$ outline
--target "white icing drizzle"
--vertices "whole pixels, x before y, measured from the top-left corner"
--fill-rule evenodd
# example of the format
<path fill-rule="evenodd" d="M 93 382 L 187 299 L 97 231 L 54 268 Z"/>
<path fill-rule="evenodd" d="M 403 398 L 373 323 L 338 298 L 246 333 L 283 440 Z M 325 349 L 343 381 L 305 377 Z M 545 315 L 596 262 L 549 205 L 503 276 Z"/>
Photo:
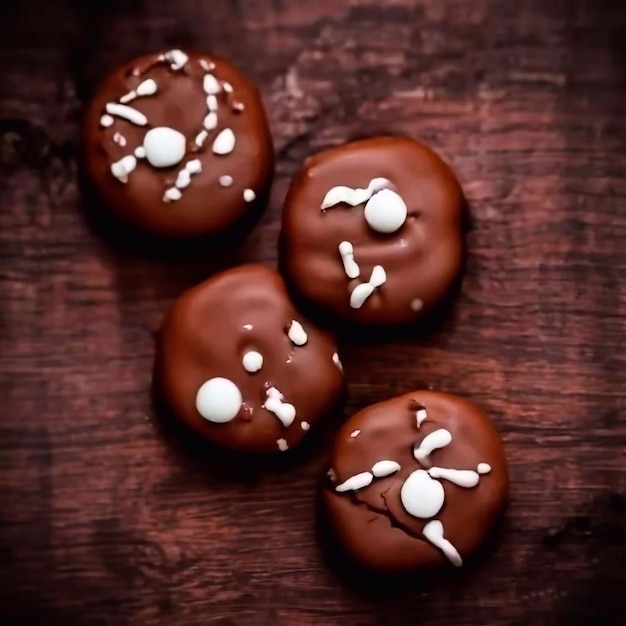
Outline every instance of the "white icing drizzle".
<path fill-rule="evenodd" d="M 334 363 L 341 372 L 343 372 L 343 366 L 338 354 L 338 353 L 335 352 L 332 357 L 332 359 Z"/>
<path fill-rule="evenodd" d="M 425 525 L 422 533 L 425 538 L 442 552 L 454 566 L 458 567 L 462 566 L 463 562 L 461 556 L 451 542 L 444 537 L 444 533 L 443 524 L 438 520 L 432 520 Z"/>
<path fill-rule="evenodd" d="M 120 133 L 119 132 L 115 132 L 113 136 L 113 141 L 117 144 L 123 147 L 125 146 L 127 142 L 125 137 Z"/>
<path fill-rule="evenodd" d="M 427 435 L 422 441 L 418 447 L 414 448 L 413 454 L 418 461 L 422 461 L 432 454 L 434 450 L 442 448 L 450 444 L 452 440 L 452 436 L 449 430 L 443 429 L 439 429 Z"/>
<path fill-rule="evenodd" d="M 234 181 L 232 176 L 226 175 L 224 175 L 219 177 L 219 182 L 221 186 L 226 188 L 231 187 Z"/>
<path fill-rule="evenodd" d="M 105 107 L 106 112 L 110 115 L 119 117 L 139 126 L 144 126 L 148 124 L 148 120 L 146 116 L 135 108 L 123 104 L 113 103 L 107 103 Z"/>
<path fill-rule="evenodd" d="M 172 202 L 180 200 L 182 198 L 182 194 L 180 190 L 174 187 L 166 190 L 164 194 L 163 201 L 166 202 Z"/>
<path fill-rule="evenodd" d="M 188 62 L 189 58 L 183 51 L 176 49 L 165 52 L 159 56 L 159 60 L 168 62 L 173 70 L 178 70 L 182 68 Z"/>
<path fill-rule="evenodd" d="M 129 174 L 135 170 L 137 163 L 136 158 L 132 155 L 127 155 L 118 161 L 113 163 L 110 169 L 113 176 L 123 183 L 128 183 Z"/>
<path fill-rule="evenodd" d="M 302 430 L 304 431 L 308 431 L 310 429 L 310 425 L 308 422 L 304 421 L 302 421 L 300 425 Z"/>
<path fill-rule="evenodd" d="M 220 93 L 222 89 L 220 83 L 212 74 L 208 73 L 203 77 L 203 89 L 207 95 L 216 95 Z"/>
<path fill-rule="evenodd" d="M 178 172 L 174 187 L 166 190 L 163 199 L 164 202 L 170 202 L 180 200 L 182 197 L 181 189 L 188 187 L 191 181 L 191 176 L 198 174 L 202 171 L 202 165 L 200 159 L 194 159 L 187 162 L 184 168 Z"/>
<path fill-rule="evenodd" d="M 284 427 L 289 427 L 295 419 L 296 415 L 296 408 L 291 404 L 283 402 L 284 396 L 278 389 L 271 387 L 266 392 L 267 397 L 263 406 L 267 410 L 275 415 L 280 420 Z"/>
<path fill-rule="evenodd" d="M 367 188 L 352 188 L 345 186 L 339 186 L 331 188 L 325 196 L 321 204 L 321 209 L 325 210 L 338 204 L 343 203 L 353 206 L 357 206 L 366 202 L 376 193 L 391 186 L 391 182 L 384 178 L 376 178 L 371 180 Z"/>
<path fill-rule="evenodd" d="M 490 473 L 492 469 L 490 465 L 487 463 L 479 463 L 477 466 L 477 470 L 478 474 L 482 475 Z"/>
<path fill-rule="evenodd" d="M 154 95 L 158 90 L 157 83 L 152 79 L 147 79 L 140 83 L 137 87 L 126 94 L 119 99 L 120 103 L 124 104 L 130 102 L 138 97 L 142 97 Z"/>
<path fill-rule="evenodd" d="M 280 451 L 283 452 L 288 450 L 288 442 L 283 438 L 277 440 L 277 445 Z"/>
<path fill-rule="evenodd" d="M 361 430 L 359 429 L 355 430 L 350 434 L 351 439 L 352 438 L 356 438 L 361 432 Z"/>
<path fill-rule="evenodd" d="M 232 94 L 233 92 L 233 88 L 231 84 L 229 82 L 223 81 L 222 84 L 222 86 L 225 92 L 229 93 L 227 94 Z"/>
<path fill-rule="evenodd" d="M 406 511 L 413 516 L 422 519 L 427 519 L 436 515 L 441 509 L 444 503 L 445 497 L 445 493 L 442 484 L 434 479 L 423 469 L 418 469 L 410 474 L 402 486 L 400 496 L 402 504 Z"/>
<path fill-rule="evenodd" d="M 244 200 L 247 202 L 253 202 L 256 198 L 256 193 L 251 189 L 245 189 L 243 193 Z"/>
<path fill-rule="evenodd" d="M 401 469 L 401 466 L 397 462 L 390 460 L 383 460 L 374 464 L 371 471 L 375 478 L 379 478 L 388 476 L 393 474 Z"/>
<path fill-rule="evenodd" d="M 205 130 L 201 130 L 196 136 L 194 140 L 195 145 L 199 148 L 201 148 L 204 144 L 207 138 L 209 133 Z"/>
<path fill-rule="evenodd" d="M 446 480 L 460 487 L 467 488 L 475 487 L 479 481 L 479 474 L 472 470 L 461 470 L 437 467 L 433 467 L 427 470 L 429 475 L 433 478 Z"/>
<path fill-rule="evenodd" d="M 243 356 L 242 360 L 242 364 L 245 370 L 250 373 L 255 373 L 261 370 L 263 363 L 263 356 L 259 352 L 255 351 L 247 351 Z"/>
<path fill-rule="evenodd" d="M 416 412 L 416 416 L 417 424 L 418 428 L 422 426 L 420 425 L 427 419 L 428 415 L 426 410 L 425 407 L 420 407 Z"/>
<path fill-rule="evenodd" d="M 291 342 L 295 345 L 300 347 L 306 344 L 308 340 L 308 336 L 306 332 L 300 323 L 296 320 L 292 320 L 288 329 L 287 334 Z"/>
<path fill-rule="evenodd" d="M 401 228 L 406 221 L 408 213 L 407 205 L 398 193 L 390 189 L 381 189 L 369 199 L 364 209 L 364 217 L 367 223 L 374 231 L 385 234 L 390 234 L 395 232 Z"/>
<path fill-rule="evenodd" d="M 363 488 L 371 484 L 373 480 L 373 474 L 369 472 L 362 472 L 364 473 L 357 474 L 351 477 L 336 487 L 335 490 L 340 493 L 350 491 L 355 491 Z"/>
<path fill-rule="evenodd" d="M 357 285 L 350 295 L 350 306 L 355 309 L 359 309 L 369 297 L 373 294 L 375 290 L 383 285 L 386 281 L 386 274 L 384 268 L 377 264 L 373 269 L 369 282 Z"/>
<path fill-rule="evenodd" d="M 105 114 L 101 116 L 100 121 L 100 125 L 105 128 L 112 126 L 114 122 L 114 118 L 111 115 Z"/>
<path fill-rule="evenodd" d="M 351 279 L 358 278 L 360 274 L 360 270 L 359 266 L 354 259 L 354 251 L 353 244 L 348 241 L 342 241 L 338 247 L 339 253 L 341 257 L 346 275 Z"/>
<path fill-rule="evenodd" d="M 231 153 L 234 149 L 236 143 L 236 139 L 234 133 L 229 127 L 220 132 L 214 141 L 212 149 L 215 154 L 223 156 Z"/>

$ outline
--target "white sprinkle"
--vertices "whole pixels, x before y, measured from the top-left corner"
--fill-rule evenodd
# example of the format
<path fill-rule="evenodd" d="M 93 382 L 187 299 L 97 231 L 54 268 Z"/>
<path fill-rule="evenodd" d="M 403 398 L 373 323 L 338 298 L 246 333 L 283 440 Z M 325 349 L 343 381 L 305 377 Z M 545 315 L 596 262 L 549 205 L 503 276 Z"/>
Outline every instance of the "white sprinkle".
<path fill-rule="evenodd" d="M 148 79 L 140 83 L 136 89 L 136 94 L 141 97 L 146 96 L 154 95 L 157 91 L 158 87 L 156 82 L 152 79 Z"/>
<path fill-rule="evenodd" d="M 166 61 L 170 63 L 172 69 L 177 70 L 182 68 L 188 61 L 188 57 L 185 53 L 178 49 L 174 49 L 166 52 L 162 54 L 159 58 Z"/>
<path fill-rule="evenodd" d="M 361 430 L 359 429 L 355 430 L 350 434 L 351 439 L 352 438 L 356 438 L 361 432 Z"/>
<path fill-rule="evenodd" d="M 227 93 L 233 93 L 233 88 L 231 84 L 225 81 L 221 83 L 223 88 Z"/>
<path fill-rule="evenodd" d="M 368 472 L 362 472 L 351 477 L 336 487 L 336 492 L 342 493 L 348 491 L 353 491 L 361 489 L 371 484 L 374 478 L 372 473 Z"/>
<path fill-rule="evenodd" d="M 284 396 L 280 391 L 273 387 L 267 390 L 266 393 L 267 397 L 263 408 L 273 413 L 280 420 L 284 427 L 289 427 L 295 419 L 296 415 L 296 408 L 291 404 L 283 402 Z"/>
<path fill-rule="evenodd" d="M 113 137 L 114 142 L 121 146 L 125 146 L 127 142 L 125 138 L 121 133 L 117 132 L 116 132 Z"/>
<path fill-rule="evenodd" d="M 223 129 L 216 138 L 213 144 L 212 150 L 217 155 L 228 155 L 233 151 L 236 143 L 236 138 L 233 132 L 230 128 Z"/>
<path fill-rule="evenodd" d="M 486 463 L 479 463 L 477 467 L 477 472 L 482 475 L 485 474 L 489 473 L 492 469 L 490 465 Z"/>
<path fill-rule="evenodd" d="M 105 114 L 100 119 L 100 125 L 105 128 L 109 127 L 114 123 L 114 119 L 111 115 Z"/>
<path fill-rule="evenodd" d="M 164 202 L 170 202 L 180 200 L 182 196 L 182 193 L 176 187 L 166 190 L 163 199 Z"/>
<path fill-rule="evenodd" d="M 344 270 L 347 276 L 352 279 L 357 278 L 360 273 L 360 269 L 354 258 L 354 251 L 352 243 L 348 241 L 342 241 L 338 247 L 339 253 L 342 259 Z"/>
<path fill-rule="evenodd" d="M 217 114 L 211 111 L 204 119 L 203 124 L 204 128 L 208 131 L 214 130 L 216 128 L 218 120 Z"/>
<path fill-rule="evenodd" d="M 304 421 L 300 424 L 302 430 L 304 431 L 308 431 L 310 429 L 310 425 L 308 422 Z"/>
<path fill-rule="evenodd" d="M 219 178 L 219 182 L 222 187 L 230 187 L 233 183 L 234 182 L 232 177 L 228 175 L 224 175 Z"/>
<path fill-rule="evenodd" d="M 199 62 L 200 66 L 206 71 L 209 72 L 215 69 L 215 64 L 211 62 L 204 59 L 200 59 Z"/>
<path fill-rule="evenodd" d="M 138 110 L 123 104 L 111 103 L 107 103 L 105 108 L 108 114 L 122 118 L 136 125 L 141 126 L 147 125 L 148 121 L 146 116 Z"/>
<path fill-rule="evenodd" d="M 263 363 L 263 356 L 259 352 L 255 351 L 250 351 L 245 353 L 242 359 L 242 364 L 245 370 L 250 373 L 255 373 L 262 369 Z"/>
<path fill-rule="evenodd" d="M 221 92 L 221 87 L 219 81 L 211 74 L 205 74 L 203 81 L 203 89 L 207 95 L 215 95 Z"/>
<path fill-rule="evenodd" d="M 246 324 L 242 326 L 244 327 L 243 328 L 247 330 L 252 330 L 253 326 L 250 324 Z"/>
<path fill-rule="evenodd" d="M 233 103 L 232 107 L 235 112 L 242 112 L 245 110 L 245 106 L 244 103 L 240 102 L 236 102 L 234 103 Z"/>
<path fill-rule="evenodd" d="M 296 320 L 292 320 L 287 333 L 290 340 L 294 345 L 298 346 L 302 346 L 306 344 L 308 340 L 308 337 L 306 332 L 300 323 Z"/>
<path fill-rule="evenodd" d="M 343 372 L 343 366 L 338 354 L 336 353 L 334 353 L 332 357 L 332 359 L 335 364 L 339 369 L 339 370 Z"/>
<path fill-rule="evenodd" d="M 244 200 L 247 202 L 252 202 L 256 199 L 256 195 L 254 191 L 251 189 L 245 189 L 243 193 Z"/>
<path fill-rule="evenodd" d="M 134 154 L 136 158 L 141 159 L 146 157 L 146 152 L 143 146 L 139 146 L 135 149 Z"/>
<path fill-rule="evenodd" d="M 196 145 L 196 146 L 201 147 L 204 143 L 208 137 L 208 132 L 205 130 L 203 130 L 199 132 L 194 141 Z"/>
<path fill-rule="evenodd" d="M 280 451 L 283 452 L 288 450 L 288 444 L 286 440 L 282 438 L 277 440 L 277 444 Z"/>
<path fill-rule="evenodd" d="M 414 298 L 411 302 L 410 306 L 412 310 L 417 312 L 418 311 L 422 309 L 423 305 L 424 304 L 422 300 L 418 298 Z"/>
<path fill-rule="evenodd" d="M 191 174 L 199 174 L 202 170 L 202 162 L 198 159 L 195 159 L 188 161 L 185 167 L 187 171 Z"/>
<path fill-rule="evenodd" d="M 127 155 L 118 161 L 113 163 L 111 166 L 111 172 L 120 182 L 127 183 L 129 174 L 135 169 L 137 164 L 136 159 L 133 155 Z"/>
<path fill-rule="evenodd" d="M 216 112 L 218 109 L 218 103 L 217 99 L 215 95 L 208 95 L 206 101 L 208 110 L 211 112 Z"/>
<path fill-rule="evenodd" d="M 178 173 L 177 178 L 175 184 L 176 188 L 181 189 L 188 187 L 191 181 L 191 175 L 187 169 L 183 169 Z"/>
<path fill-rule="evenodd" d="M 383 460 L 376 463 L 372 468 L 372 473 L 375 477 L 379 478 L 388 476 L 400 470 L 401 466 L 397 462 L 390 460 Z"/>

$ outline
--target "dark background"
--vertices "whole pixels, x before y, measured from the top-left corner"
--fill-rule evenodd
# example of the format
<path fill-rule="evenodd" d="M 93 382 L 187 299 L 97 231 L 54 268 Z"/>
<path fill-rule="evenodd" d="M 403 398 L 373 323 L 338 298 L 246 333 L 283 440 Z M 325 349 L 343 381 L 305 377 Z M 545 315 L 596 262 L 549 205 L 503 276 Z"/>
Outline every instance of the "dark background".
<path fill-rule="evenodd" d="M 125 0 L 22 0 L 3 4 L 0 26 L 0 597 L 0 624 L 111 624 L 323 626 L 537 624 L 619 624 L 626 576 L 626 375 L 626 3 L 620 0 Z M 310 455 L 292 467 L 241 476 L 216 471 L 200 449 L 181 445 L 154 418 L 149 395 L 154 332 L 170 300 L 220 265 L 253 259 L 275 265 L 280 208 L 288 182 L 306 154 L 349 139 L 383 132 L 405 133 L 430 143 L 452 164 L 463 184 L 471 208 L 470 256 L 463 291 L 441 329 L 424 338 L 376 346 L 344 345 L 342 354 L 349 382 L 349 414 L 364 405 L 423 386 L 469 395 L 489 411 L 505 436 L 512 474 L 512 502 L 493 555 L 459 579 L 382 591 L 353 589 L 326 564 L 316 540 L 314 484 L 327 464 L 329 442 L 340 418 L 326 426 Z M 265 219 L 242 247 L 217 261 L 208 254 L 194 260 L 149 259 L 134 249 L 119 249 L 89 226 L 77 187 L 78 127 L 82 104 L 99 78 L 115 64 L 145 51 L 188 45 L 229 56 L 258 82 L 266 100 L 278 153 L 277 180 Z"/>

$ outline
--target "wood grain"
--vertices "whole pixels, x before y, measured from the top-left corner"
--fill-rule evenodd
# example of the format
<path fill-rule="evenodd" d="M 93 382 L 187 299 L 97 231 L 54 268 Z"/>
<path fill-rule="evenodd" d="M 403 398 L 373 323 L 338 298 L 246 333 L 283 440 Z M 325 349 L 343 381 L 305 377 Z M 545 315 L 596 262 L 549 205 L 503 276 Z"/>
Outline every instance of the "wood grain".
<path fill-rule="evenodd" d="M 618 624 L 626 570 L 626 288 L 626 4 L 610 0 L 364 0 L 60 1 L 27 0 L 10 4 L 0 24 L 0 290 L 0 561 L 1 624 L 231 625 L 313 626 L 539 624 Z M 471 206 L 470 258 L 462 292 L 440 329 L 426 337 L 376 345 L 342 346 L 351 393 L 347 413 L 391 395 L 426 386 L 468 395 L 487 408 L 505 436 L 514 488 L 506 522 L 492 556 L 460 579 L 396 590 L 354 589 L 328 567 L 315 536 L 315 484 L 327 461 L 329 441 L 341 418 L 326 427 L 305 459 L 292 467 L 251 474 L 225 472 L 201 447 L 185 446 L 154 418 L 149 393 L 154 334 L 163 310 L 176 295 L 220 265 L 251 259 L 275 264 L 280 205 L 290 178 L 307 154 L 348 139 L 383 132 L 406 133 L 433 144 L 459 173 Z M 246 244 L 224 259 L 150 259 L 102 238 L 86 219 L 77 185 L 78 125 L 82 103 L 105 70 L 132 55 L 175 44 L 216 51 L 241 64 L 263 88 L 279 153 L 278 176 L 268 213 Z"/>

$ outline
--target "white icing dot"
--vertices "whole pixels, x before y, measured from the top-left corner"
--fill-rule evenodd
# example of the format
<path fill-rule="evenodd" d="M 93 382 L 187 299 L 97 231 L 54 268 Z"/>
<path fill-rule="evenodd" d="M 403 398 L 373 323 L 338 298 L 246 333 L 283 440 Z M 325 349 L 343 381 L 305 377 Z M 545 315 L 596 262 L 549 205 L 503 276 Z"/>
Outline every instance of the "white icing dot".
<path fill-rule="evenodd" d="M 165 52 L 161 55 L 159 59 L 169 62 L 173 70 L 177 70 L 182 68 L 188 61 L 188 57 L 183 51 L 176 49 Z"/>
<path fill-rule="evenodd" d="M 125 146 L 127 142 L 125 137 L 121 134 L 121 133 L 117 132 L 113 135 L 113 141 L 117 144 L 121 146 Z"/>
<path fill-rule="evenodd" d="M 332 359 L 335 365 L 343 372 L 343 366 L 338 354 L 336 353 L 334 353 L 332 357 Z"/>
<path fill-rule="evenodd" d="M 300 424 L 302 430 L 304 431 L 308 431 L 310 429 L 310 425 L 308 422 L 304 421 Z"/>
<path fill-rule="evenodd" d="M 306 332 L 300 323 L 296 320 L 292 320 L 287 333 L 290 340 L 294 345 L 298 346 L 302 346 L 306 344 L 308 340 L 308 337 Z"/>
<path fill-rule="evenodd" d="M 197 146 L 201 148 L 204 143 L 208 137 L 208 132 L 205 130 L 201 130 L 197 135 L 194 141 L 196 145 Z"/>
<path fill-rule="evenodd" d="M 214 95 L 208 95 L 206 101 L 207 107 L 210 112 L 216 112 L 218 109 L 218 104 L 217 97 Z"/>
<path fill-rule="evenodd" d="M 242 396 L 240 390 L 231 380 L 221 377 L 217 377 L 209 380 L 204 383 L 197 392 L 196 401 L 196 407 L 201 416 L 210 421 L 216 423 L 225 423 L 230 421 L 236 417 L 240 410 L 242 403 Z"/>
<path fill-rule="evenodd" d="M 166 202 L 170 202 L 179 200 L 182 198 L 182 194 L 180 190 L 174 187 L 175 188 L 168 188 L 164 194 L 163 201 Z"/>
<path fill-rule="evenodd" d="M 152 79 L 148 79 L 141 82 L 138 86 L 135 91 L 138 96 L 145 96 L 154 95 L 157 91 L 158 87 L 156 82 Z"/>
<path fill-rule="evenodd" d="M 390 189 L 383 189 L 371 197 L 364 208 L 364 216 L 369 226 L 377 232 L 388 234 L 395 232 L 402 227 L 406 220 L 408 211 L 405 203 L 401 197 L 394 191 Z"/>
<path fill-rule="evenodd" d="M 178 173 L 177 178 L 175 184 L 176 188 L 181 189 L 188 187 L 191 181 L 191 174 L 185 168 Z"/>
<path fill-rule="evenodd" d="M 400 470 L 401 466 L 397 462 L 390 460 L 383 460 L 376 463 L 372 468 L 372 473 L 375 477 L 379 478 L 388 476 Z"/>
<path fill-rule="evenodd" d="M 167 127 L 157 127 L 148 131 L 144 137 L 143 146 L 145 150 L 147 159 L 153 167 L 162 168 L 173 166 L 177 164 L 184 158 L 186 147 L 186 143 L 185 136 L 177 130 Z"/>
<path fill-rule="evenodd" d="M 296 415 L 296 408 L 291 404 L 283 402 L 284 396 L 280 391 L 273 387 L 267 390 L 266 393 L 267 398 L 263 407 L 274 414 L 281 422 L 285 427 L 289 427 L 295 419 Z"/>
<path fill-rule="evenodd" d="M 200 59 L 199 62 L 200 66 L 207 72 L 209 72 L 215 69 L 215 64 L 212 62 L 208 61 L 204 59 Z"/>
<path fill-rule="evenodd" d="M 288 442 L 284 439 L 282 438 L 277 440 L 277 444 L 280 451 L 283 452 L 288 450 Z"/>
<path fill-rule="evenodd" d="M 203 124 L 204 128 L 208 131 L 214 130 L 217 126 L 218 120 L 216 113 L 210 112 L 204 119 Z"/>
<path fill-rule="evenodd" d="M 219 133 L 214 142 L 212 148 L 214 153 L 218 155 L 228 155 L 233 151 L 236 143 L 236 138 L 233 132 L 230 128 L 226 128 Z"/>
<path fill-rule="evenodd" d="M 225 91 L 230 94 L 234 93 L 233 92 L 233 88 L 231 84 L 225 81 L 221 83 L 224 90 Z"/>
<path fill-rule="evenodd" d="M 128 155 L 111 165 L 111 172 L 120 182 L 127 183 L 129 174 L 135 170 L 137 164 L 136 159 L 133 155 Z"/>
<path fill-rule="evenodd" d="M 256 195 L 254 191 L 251 189 L 245 189 L 243 193 L 244 200 L 247 202 L 252 202 L 256 199 Z"/>
<path fill-rule="evenodd" d="M 443 487 L 439 482 L 430 477 L 425 470 L 420 469 L 411 473 L 402 486 L 400 495 L 402 504 L 406 511 L 412 516 L 423 519 L 427 519 L 436 515 L 443 506 L 445 495 Z"/>
<path fill-rule="evenodd" d="M 245 370 L 250 373 L 255 373 L 262 369 L 263 363 L 263 356 L 259 352 L 255 351 L 250 351 L 245 353 L 242 359 L 242 364 Z"/>
<path fill-rule="evenodd" d="M 351 439 L 352 438 L 356 438 L 361 432 L 361 430 L 359 429 L 355 430 L 350 434 Z"/>
<path fill-rule="evenodd" d="M 416 312 L 422 309 L 424 304 L 422 300 L 418 298 L 414 298 L 411 302 L 410 306 L 412 310 Z"/>
<path fill-rule="evenodd" d="M 100 118 L 100 124 L 101 126 L 106 128 L 111 126 L 114 122 L 114 118 L 111 115 L 105 114 Z"/>
<path fill-rule="evenodd" d="M 198 159 L 194 159 L 189 161 L 186 165 L 186 170 L 191 174 L 197 174 L 201 172 L 202 170 L 202 164 L 200 160 Z"/>
<path fill-rule="evenodd" d="M 146 152 L 143 146 L 139 146 L 135 149 L 134 153 L 135 157 L 139 159 L 142 159 L 146 157 Z"/>
<path fill-rule="evenodd" d="M 240 102 L 236 102 L 234 103 L 233 103 L 232 107 L 235 112 L 242 112 L 245 110 L 245 106 L 244 103 Z"/>
<path fill-rule="evenodd" d="M 226 175 L 224 175 L 219 178 L 219 182 L 222 187 L 230 187 L 233 183 L 234 182 L 232 176 Z"/>
<path fill-rule="evenodd" d="M 477 472 L 482 475 L 491 472 L 492 469 L 490 465 L 486 463 L 479 463 L 477 467 Z"/>
<path fill-rule="evenodd" d="M 247 330 L 252 330 L 253 326 L 250 324 L 246 324 L 242 326 L 244 327 L 243 328 Z"/>
<path fill-rule="evenodd" d="M 203 88 L 206 94 L 211 95 L 217 94 L 221 91 L 221 87 L 219 81 L 211 74 L 206 74 L 203 79 Z"/>

